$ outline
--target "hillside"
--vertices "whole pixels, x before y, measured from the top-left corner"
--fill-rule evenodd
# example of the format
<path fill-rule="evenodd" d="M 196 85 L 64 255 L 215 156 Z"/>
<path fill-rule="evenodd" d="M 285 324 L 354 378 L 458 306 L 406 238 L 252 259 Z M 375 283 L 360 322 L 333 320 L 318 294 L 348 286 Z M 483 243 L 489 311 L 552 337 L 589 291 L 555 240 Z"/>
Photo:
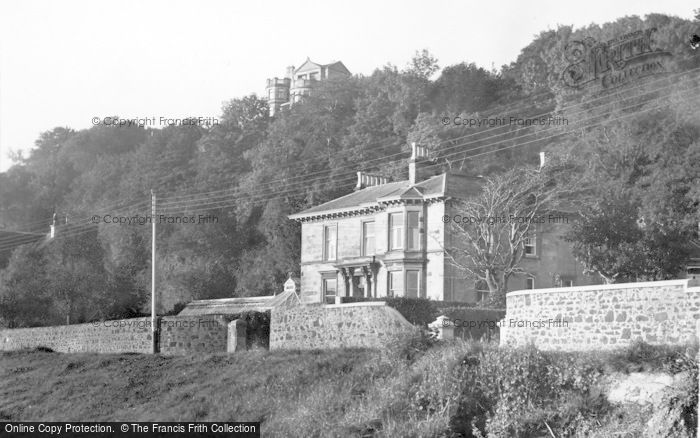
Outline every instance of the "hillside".
<path fill-rule="evenodd" d="M 697 366 L 678 350 L 640 345 L 617 353 L 595 354 L 542 353 L 532 349 L 511 351 L 460 343 L 430 347 L 423 341 L 413 339 L 387 351 L 349 350 L 302 352 L 253 351 L 239 354 L 171 357 L 129 354 L 117 355 L 65 354 L 31 351 L 0 354 L 0 421 L 261 421 L 263 436 L 470 436 L 472 422 L 491 436 L 542 436 L 550 427 L 558 437 L 578 431 L 601 437 L 628 431 L 635 437 L 646 428 L 657 436 L 694 436 L 697 398 Z M 644 371 L 688 376 L 678 391 L 657 396 L 656 407 L 620 407 L 609 403 L 600 393 L 606 378 Z"/>
<path fill-rule="evenodd" d="M 130 317 L 149 310 L 151 228 L 143 223 L 150 212 L 152 190 L 156 193 L 158 213 L 166 219 L 157 227 L 156 269 L 163 313 L 194 299 L 266 295 L 279 291 L 289 272 L 299 272 L 300 228 L 288 215 L 352 192 L 358 170 L 405 180 L 411 141 L 427 147 L 438 171 L 452 169 L 483 176 L 498 175 L 518 164 L 537 164 L 539 150 L 554 154 L 568 151 L 584 168 L 592 167 L 591 181 L 610 181 L 611 188 L 603 187 L 591 199 L 629 200 L 629 209 L 661 225 L 663 238 L 644 242 L 643 251 L 655 242 L 673 241 L 673 253 L 688 239 L 687 220 L 697 213 L 697 191 L 693 191 L 698 159 L 698 128 L 694 110 L 700 58 L 687 44 L 687 35 L 696 32 L 697 22 L 655 13 L 645 17 L 623 17 L 613 22 L 577 29 L 565 25 L 536 35 L 511 64 L 489 71 L 469 61 L 443 66 L 427 51 L 418 51 L 405 67 L 378 66 L 373 73 L 325 81 L 300 103 L 271 117 L 266 99 L 257 96 L 227 97 L 217 125 L 136 126 L 132 123 L 117 127 L 102 123 L 87 129 L 43 126 L 35 148 L 0 177 L 0 263 L 0 324 L 12 327 L 61 324 Z M 599 41 L 653 28 L 657 46 L 674 54 L 668 58 L 667 74 L 650 77 L 600 95 L 588 90 L 562 90 L 561 73 L 567 65 L 566 47 L 586 37 Z M 464 121 L 522 120 L 554 111 L 555 120 L 568 119 L 554 134 L 548 126 L 495 125 L 466 125 Z M 12 232 L 47 233 L 55 220 L 56 239 L 40 248 L 24 244 Z M 664 266 L 629 277 L 677 278 Z M 670 240 L 666 227 L 683 226 Z M 612 190 L 619 187 L 634 189 L 634 196 Z M 606 210 L 585 204 L 586 211 Z M 658 250 L 665 260 L 667 247 Z"/>

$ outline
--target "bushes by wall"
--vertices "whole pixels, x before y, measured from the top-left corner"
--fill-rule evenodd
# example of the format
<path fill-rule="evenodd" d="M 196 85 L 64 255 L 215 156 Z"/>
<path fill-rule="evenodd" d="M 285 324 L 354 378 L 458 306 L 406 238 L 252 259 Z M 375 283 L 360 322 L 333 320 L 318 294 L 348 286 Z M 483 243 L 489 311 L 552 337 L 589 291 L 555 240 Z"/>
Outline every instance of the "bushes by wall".
<path fill-rule="evenodd" d="M 504 317 L 506 313 L 505 309 L 489 309 L 455 306 L 451 306 L 440 309 L 440 314 L 448 317 L 455 325 L 454 332 L 455 338 L 489 341 L 498 341 L 500 332 L 499 323 Z"/>
<path fill-rule="evenodd" d="M 342 303 L 349 303 L 373 301 L 384 301 L 388 306 L 397 310 L 406 320 L 415 325 L 426 328 L 428 324 L 434 321 L 440 314 L 436 305 L 436 301 L 423 298 L 389 297 L 372 298 L 358 297 L 342 297 Z"/>

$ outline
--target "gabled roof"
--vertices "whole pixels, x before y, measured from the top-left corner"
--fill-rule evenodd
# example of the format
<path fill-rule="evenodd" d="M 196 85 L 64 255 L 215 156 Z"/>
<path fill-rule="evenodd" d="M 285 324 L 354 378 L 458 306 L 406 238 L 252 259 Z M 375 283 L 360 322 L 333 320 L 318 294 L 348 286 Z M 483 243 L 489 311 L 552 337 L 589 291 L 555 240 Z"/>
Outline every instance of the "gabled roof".
<path fill-rule="evenodd" d="M 289 216 L 289 218 L 297 220 L 319 216 L 328 216 L 356 212 L 367 212 L 380 209 L 383 203 L 412 199 L 423 200 L 439 198 L 466 198 L 480 192 L 480 179 L 455 173 L 443 173 L 416 184 L 412 185 L 406 180 L 368 187 Z"/>
<path fill-rule="evenodd" d="M 310 60 L 310 58 L 307 58 L 307 59 L 302 65 L 295 69 L 294 74 L 304 71 L 310 70 L 314 70 L 320 68 L 321 68 L 321 64 L 316 63 Z"/>
<path fill-rule="evenodd" d="M 308 58 L 302 65 L 295 69 L 294 73 L 295 75 L 300 72 L 310 71 L 324 68 L 328 70 L 332 70 L 343 73 L 348 75 L 352 74 L 350 72 L 341 61 L 337 61 L 332 63 L 326 64 L 320 64 L 313 62 Z"/>

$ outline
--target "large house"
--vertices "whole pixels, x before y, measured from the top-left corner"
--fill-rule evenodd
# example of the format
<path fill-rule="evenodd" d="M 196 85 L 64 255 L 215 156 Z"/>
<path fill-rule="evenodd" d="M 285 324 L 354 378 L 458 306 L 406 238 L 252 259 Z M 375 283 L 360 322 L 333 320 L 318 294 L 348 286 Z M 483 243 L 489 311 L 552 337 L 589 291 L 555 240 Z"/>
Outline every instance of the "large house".
<path fill-rule="evenodd" d="M 388 182 L 386 178 L 359 173 L 355 192 L 289 216 L 302 224 L 301 267 L 301 299 L 303 303 L 337 302 L 342 297 L 376 297 L 391 296 L 422 297 L 445 301 L 477 302 L 485 298 L 485 288 L 463 276 L 446 258 L 445 247 L 454 237 L 444 219 L 458 214 L 450 200 L 467 198 L 479 192 L 482 179 L 453 171 L 431 176 L 425 163 L 425 150 L 413 144 L 408 180 Z M 509 290 L 600 283 L 599 279 L 583 275 L 583 267 L 573 258 L 569 245 L 560 238 L 566 226 L 538 229 L 525 244 L 523 266 L 528 274 L 510 279 Z"/>
<path fill-rule="evenodd" d="M 351 75 L 350 71 L 340 61 L 327 64 L 318 64 L 308 59 L 298 68 L 291 66 L 287 68 L 286 76 L 283 78 L 272 78 L 267 80 L 266 93 L 271 117 L 280 110 L 300 101 L 302 97 L 308 95 L 318 82 L 337 77 L 347 76 Z"/>

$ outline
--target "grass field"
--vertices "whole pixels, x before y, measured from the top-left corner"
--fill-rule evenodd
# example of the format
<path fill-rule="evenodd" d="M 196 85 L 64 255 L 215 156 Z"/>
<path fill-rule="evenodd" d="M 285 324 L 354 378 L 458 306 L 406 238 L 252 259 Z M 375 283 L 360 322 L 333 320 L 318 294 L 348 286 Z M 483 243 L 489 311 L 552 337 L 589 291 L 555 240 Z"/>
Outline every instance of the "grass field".
<path fill-rule="evenodd" d="M 226 355 L 177 356 L 173 357 L 132 354 L 68 354 L 34 351 L 0 353 L 0 421 L 260 421 L 264 436 L 339 436 L 471 436 L 471 427 L 465 419 L 477 419 L 484 431 L 487 416 L 492 428 L 498 427 L 499 415 L 514 394 L 524 393 L 523 387 L 500 387 L 502 381 L 519 378 L 524 363 L 535 373 L 543 362 L 571 366 L 581 356 L 553 355 L 526 352 L 511 360 L 512 354 L 491 346 L 485 347 L 462 343 L 428 347 L 414 342 L 383 351 L 360 350 L 294 351 L 252 351 Z M 613 431 L 623 427 L 639 428 L 639 412 L 611 411 L 595 392 L 584 389 L 587 395 L 573 402 L 566 390 L 557 398 L 530 393 L 528 417 L 502 427 L 525 431 L 511 436 L 527 436 L 546 422 L 556 433 L 586 424 L 603 425 Z M 630 371 L 654 368 L 665 359 L 658 355 L 641 360 L 626 353 L 606 357 L 605 362 L 619 371 L 631 366 Z M 568 376 L 569 370 L 556 375 L 563 386 L 591 375 L 587 370 L 598 370 L 603 362 L 584 358 L 587 365 L 579 367 L 588 374 Z M 488 412 L 474 409 L 472 401 L 477 398 Z M 470 361 L 480 362 L 464 372 Z M 520 385 L 529 386 L 533 381 L 521 380 Z M 569 403 L 557 413 L 562 401 Z M 484 386 L 478 393 L 473 390 L 479 385 Z M 508 414 L 506 422 L 515 417 Z"/>

